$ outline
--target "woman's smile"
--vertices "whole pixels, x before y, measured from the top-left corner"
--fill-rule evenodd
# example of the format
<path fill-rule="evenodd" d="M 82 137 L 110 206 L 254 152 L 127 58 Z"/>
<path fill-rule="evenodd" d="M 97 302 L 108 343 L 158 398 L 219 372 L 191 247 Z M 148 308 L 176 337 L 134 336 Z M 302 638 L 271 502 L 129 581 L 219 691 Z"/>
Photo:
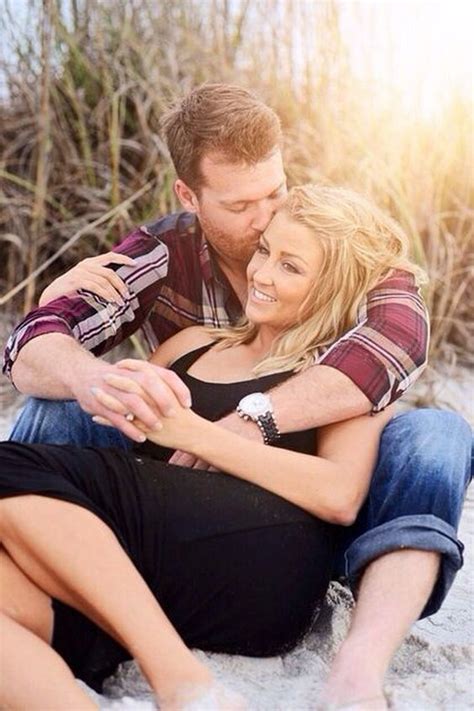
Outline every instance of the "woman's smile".
<path fill-rule="evenodd" d="M 253 286 L 250 291 L 250 298 L 255 301 L 260 302 L 275 303 L 277 299 L 264 292 L 256 288 L 258 287 Z"/>

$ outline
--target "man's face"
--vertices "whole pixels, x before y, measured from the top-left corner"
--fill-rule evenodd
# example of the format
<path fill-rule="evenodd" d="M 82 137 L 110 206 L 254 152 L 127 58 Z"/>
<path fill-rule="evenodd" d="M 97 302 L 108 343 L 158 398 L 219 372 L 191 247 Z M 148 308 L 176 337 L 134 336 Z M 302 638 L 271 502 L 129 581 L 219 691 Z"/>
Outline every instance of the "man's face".
<path fill-rule="evenodd" d="M 284 202 L 287 194 L 286 181 L 280 150 L 276 150 L 269 158 L 252 166 L 243 164 L 234 164 L 220 161 L 218 156 L 204 156 L 201 165 L 201 170 L 205 180 L 205 184 L 196 198 L 195 211 L 206 237 L 219 256 L 226 260 L 247 264 L 255 249 L 260 236 L 277 210 Z"/>

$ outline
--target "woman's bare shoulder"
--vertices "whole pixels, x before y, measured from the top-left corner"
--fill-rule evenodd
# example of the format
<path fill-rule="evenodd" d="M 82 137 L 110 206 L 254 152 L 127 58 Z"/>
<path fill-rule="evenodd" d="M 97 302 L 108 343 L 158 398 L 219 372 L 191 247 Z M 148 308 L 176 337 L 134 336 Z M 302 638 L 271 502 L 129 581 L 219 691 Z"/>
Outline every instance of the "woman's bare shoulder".
<path fill-rule="evenodd" d="M 191 326 L 177 333 L 162 344 L 155 350 L 150 359 L 153 364 L 168 367 L 179 357 L 192 350 L 213 342 L 213 339 L 206 326 Z"/>

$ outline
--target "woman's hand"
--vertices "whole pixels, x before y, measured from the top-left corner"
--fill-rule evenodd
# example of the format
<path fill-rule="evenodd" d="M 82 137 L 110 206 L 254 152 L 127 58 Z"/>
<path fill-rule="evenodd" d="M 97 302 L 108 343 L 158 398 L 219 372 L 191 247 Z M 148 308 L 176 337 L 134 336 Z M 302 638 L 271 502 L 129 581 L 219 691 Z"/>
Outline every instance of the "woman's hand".
<path fill-rule="evenodd" d="M 134 418 L 134 413 L 124 413 L 123 404 L 119 399 L 99 388 L 95 389 L 94 394 L 97 400 L 109 409 L 133 421 L 134 426 L 139 428 L 150 440 L 168 448 L 192 451 L 199 438 L 202 427 L 207 421 L 195 414 L 190 408 L 191 403 L 189 393 L 174 371 L 166 371 L 168 382 L 161 376 L 166 369 L 160 368 L 144 361 L 126 359 L 115 364 L 120 371 L 103 377 L 106 383 L 115 389 L 124 393 L 137 395 L 153 409 L 160 413 L 159 421 L 153 430 Z M 100 424 L 111 424 L 103 417 L 93 417 L 94 421 Z"/>
<path fill-rule="evenodd" d="M 79 289 L 86 289 L 108 301 L 116 302 L 123 306 L 124 299 L 131 297 L 125 284 L 122 280 L 113 270 L 109 269 L 106 265 L 115 264 L 130 266 L 135 266 L 135 260 L 126 255 L 114 252 L 109 252 L 98 256 L 84 259 L 75 266 L 53 281 L 42 293 L 39 300 L 39 306 L 44 306 L 55 299 L 75 292 Z"/>

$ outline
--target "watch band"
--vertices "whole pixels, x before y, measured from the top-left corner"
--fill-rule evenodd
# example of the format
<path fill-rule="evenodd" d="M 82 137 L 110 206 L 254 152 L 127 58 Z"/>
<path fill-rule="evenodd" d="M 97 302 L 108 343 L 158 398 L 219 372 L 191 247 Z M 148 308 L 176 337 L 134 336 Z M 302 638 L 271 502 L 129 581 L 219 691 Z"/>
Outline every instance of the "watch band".
<path fill-rule="evenodd" d="M 255 421 L 258 426 L 259 427 L 263 437 L 263 441 L 265 445 L 271 444 L 278 440 L 282 436 L 279 430 L 272 412 L 268 412 L 263 415 L 257 417 Z"/>
<path fill-rule="evenodd" d="M 264 444 L 268 445 L 273 443 L 279 439 L 281 435 L 272 412 L 268 411 L 262 415 L 254 417 L 245 412 L 239 407 L 237 407 L 237 412 L 240 417 L 247 421 L 251 420 L 255 422 L 259 428 L 261 432 Z"/>

